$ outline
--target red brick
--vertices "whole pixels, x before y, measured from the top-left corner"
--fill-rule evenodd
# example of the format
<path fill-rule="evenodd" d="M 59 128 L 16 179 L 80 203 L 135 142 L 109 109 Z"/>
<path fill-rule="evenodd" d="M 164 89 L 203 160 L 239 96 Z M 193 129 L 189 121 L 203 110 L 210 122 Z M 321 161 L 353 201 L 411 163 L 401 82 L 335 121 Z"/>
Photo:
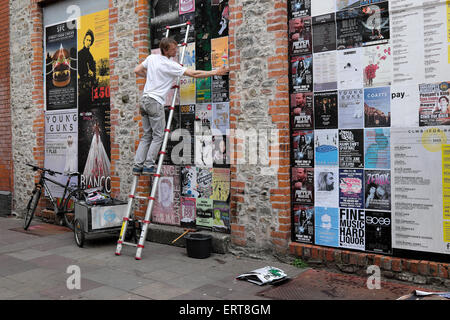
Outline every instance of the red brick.
<path fill-rule="evenodd" d="M 427 276 L 429 274 L 429 270 L 428 261 L 420 261 L 419 265 L 418 266 L 418 270 L 420 275 L 422 275 Z"/>
<path fill-rule="evenodd" d="M 402 271 L 402 266 L 401 259 L 395 258 L 393 258 L 392 261 L 392 271 L 398 272 Z"/>
<path fill-rule="evenodd" d="M 447 265 L 445 264 L 440 264 L 442 263 L 438 264 L 438 276 L 445 279 L 448 278 L 449 274 L 448 272 Z"/>
<path fill-rule="evenodd" d="M 419 272 L 419 265 L 420 261 L 418 260 L 409 260 L 410 265 L 409 270 L 411 273 L 418 274 Z"/>

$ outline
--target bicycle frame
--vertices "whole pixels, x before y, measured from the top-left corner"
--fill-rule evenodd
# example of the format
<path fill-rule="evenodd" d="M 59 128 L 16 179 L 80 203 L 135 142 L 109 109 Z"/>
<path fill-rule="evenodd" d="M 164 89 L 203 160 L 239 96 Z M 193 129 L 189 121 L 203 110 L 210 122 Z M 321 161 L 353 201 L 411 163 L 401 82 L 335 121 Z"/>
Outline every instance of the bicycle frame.
<path fill-rule="evenodd" d="M 71 176 L 68 177 L 67 182 L 65 185 L 59 182 L 49 178 L 45 176 L 45 172 L 40 173 L 40 180 L 38 184 L 39 185 L 44 188 L 53 206 L 57 211 L 55 214 L 58 214 L 61 208 L 64 204 L 64 200 L 66 196 L 66 193 L 68 196 L 68 194 L 76 189 L 69 186 L 71 180 Z M 64 190 L 62 197 L 60 198 L 63 199 L 60 204 L 60 207 L 58 207 L 57 202 L 55 198 L 52 194 L 46 182 L 47 181 L 48 181 L 61 187 L 65 189 Z M 78 178 L 78 183 L 79 181 L 79 176 Z"/>

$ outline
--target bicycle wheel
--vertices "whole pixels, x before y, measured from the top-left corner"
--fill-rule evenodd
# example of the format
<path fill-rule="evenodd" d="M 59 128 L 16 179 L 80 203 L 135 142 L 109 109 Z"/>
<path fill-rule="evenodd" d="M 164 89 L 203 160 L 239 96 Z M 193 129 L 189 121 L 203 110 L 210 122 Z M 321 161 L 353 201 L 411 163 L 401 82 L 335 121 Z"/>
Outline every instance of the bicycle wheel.
<path fill-rule="evenodd" d="M 74 235 L 76 243 L 80 248 L 83 247 L 85 239 L 85 235 L 82 222 L 80 220 L 76 219 L 74 221 Z"/>
<path fill-rule="evenodd" d="M 64 219 L 65 225 L 71 229 L 72 230 L 74 230 L 75 210 L 75 202 L 78 200 L 83 200 L 83 195 L 82 197 L 83 192 L 79 190 L 74 190 L 67 196 L 64 202 L 63 212 L 62 212 Z"/>
<path fill-rule="evenodd" d="M 33 194 L 30 199 L 28 203 L 27 208 L 24 219 L 24 230 L 27 230 L 30 225 L 33 218 L 34 214 L 35 211 L 40 198 L 41 193 L 41 189 L 33 189 Z"/>

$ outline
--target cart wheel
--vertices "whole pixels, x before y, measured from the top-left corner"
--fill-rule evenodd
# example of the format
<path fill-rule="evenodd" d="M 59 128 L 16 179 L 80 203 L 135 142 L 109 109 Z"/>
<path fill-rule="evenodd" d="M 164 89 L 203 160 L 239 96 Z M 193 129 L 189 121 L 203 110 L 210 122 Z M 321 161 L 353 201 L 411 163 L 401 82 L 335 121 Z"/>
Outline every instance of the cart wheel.
<path fill-rule="evenodd" d="M 83 247 L 85 239 L 85 233 L 83 229 L 83 225 L 81 221 L 77 219 L 74 222 L 74 234 L 76 243 L 80 248 Z"/>

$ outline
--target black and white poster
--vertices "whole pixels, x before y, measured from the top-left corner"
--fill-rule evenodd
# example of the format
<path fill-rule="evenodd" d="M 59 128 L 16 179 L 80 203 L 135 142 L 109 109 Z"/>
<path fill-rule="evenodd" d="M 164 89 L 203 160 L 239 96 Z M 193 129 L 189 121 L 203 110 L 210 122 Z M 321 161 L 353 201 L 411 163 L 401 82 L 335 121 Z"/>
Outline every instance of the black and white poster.
<path fill-rule="evenodd" d="M 314 167 L 314 134 L 312 130 L 296 130 L 292 132 L 293 154 L 293 162 L 295 166 L 300 167 Z"/>
<path fill-rule="evenodd" d="M 366 230 L 366 251 L 385 254 L 392 254 L 391 225 L 391 213 L 384 211 L 365 211 L 366 218 L 366 224 L 365 222 Z"/>
<path fill-rule="evenodd" d="M 291 107 L 291 129 L 313 129 L 314 118 L 313 115 L 313 93 L 296 93 L 291 95 L 291 101 L 290 99 Z"/>
<path fill-rule="evenodd" d="M 338 98 L 337 91 L 327 91 L 329 92 L 314 93 L 314 103 L 315 125 L 315 129 L 338 129 Z"/>
<path fill-rule="evenodd" d="M 292 170 L 292 181 L 291 185 L 292 187 L 293 203 L 310 205 L 314 205 L 314 168 L 297 168 L 293 167 Z"/>
<path fill-rule="evenodd" d="M 315 173 L 314 182 L 315 188 L 314 192 L 315 206 L 324 207 L 332 207 L 337 208 L 339 201 L 338 172 L 338 167 L 317 167 L 317 165 L 314 169 L 314 175 Z"/>
<path fill-rule="evenodd" d="M 339 167 L 346 168 L 364 168 L 364 129 L 339 129 Z"/>
<path fill-rule="evenodd" d="M 387 210 L 391 211 L 391 179 L 390 170 L 365 170 L 365 209 Z"/>
<path fill-rule="evenodd" d="M 181 130 L 180 135 L 180 141 L 182 141 L 183 145 L 180 155 L 183 164 L 194 164 L 194 137 L 195 111 L 195 104 L 190 105 L 184 105 L 180 106 L 180 126 Z"/>
<path fill-rule="evenodd" d="M 364 209 L 364 174 L 363 169 L 339 169 L 339 207 L 351 208 L 355 208 Z"/>
<path fill-rule="evenodd" d="M 212 85 L 211 83 L 212 91 L 212 101 L 215 102 L 228 102 L 229 100 L 229 78 L 228 74 L 223 76 L 213 76 L 212 79 Z"/>
<path fill-rule="evenodd" d="M 295 205 L 293 207 L 294 219 L 295 241 L 306 243 L 314 244 L 314 207 L 311 206 Z"/>
<path fill-rule="evenodd" d="M 336 26 L 335 13 L 330 13 L 323 15 L 319 16 L 315 16 L 312 18 L 313 30 L 313 52 L 315 53 L 336 50 Z"/>
<path fill-rule="evenodd" d="M 337 53 L 337 67 L 338 89 L 341 90 L 347 90 L 359 88 L 363 88 L 364 84 L 363 71 L 363 52 L 362 48 L 353 48 L 355 49 L 339 50 Z"/>
<path fill-rule="evenodd" d="M 340 221 L 339 236 L 339 247 L 353 249 L 361 250 L 365 250 L 365 214 L 364 210 L 359 209 L 341 208 L 339 210 Z"/>
<path fill-rule="evenodd" d="M 362 26 L 360 22 L 361 17 L 361 13 L 358 7 L 346 10 L 337 12 L 336 14 L 337 30 L 337 49 L 340 50 L 352 48 L 361 47 L 363 42 L 362 30 Z"/>
<path fill-rule="evenodd" d="M 291 56 L 295 56 L 307 54 L 312 52 L 312 40 L 311 17 L 304 17 L 302 18 L 294 18 L 289 21 L 289 44 L 290 52 Z"/>
<path fill-rule="evenodd" d="M 314 53 L 314 57 L 315 65 L 313 70 L 314 90 L 316 92 L 322 91 L 337 90 L 337 56 L 336 51 L 328 51 L 330 52 Z"/>
<path fill-rule="evenodd" d="M 309 92 L 313 92 L 313 59 L 311 54 L 309 55 L 301 56 L 297 56 L 291 57 L 291 93 Z"/>

